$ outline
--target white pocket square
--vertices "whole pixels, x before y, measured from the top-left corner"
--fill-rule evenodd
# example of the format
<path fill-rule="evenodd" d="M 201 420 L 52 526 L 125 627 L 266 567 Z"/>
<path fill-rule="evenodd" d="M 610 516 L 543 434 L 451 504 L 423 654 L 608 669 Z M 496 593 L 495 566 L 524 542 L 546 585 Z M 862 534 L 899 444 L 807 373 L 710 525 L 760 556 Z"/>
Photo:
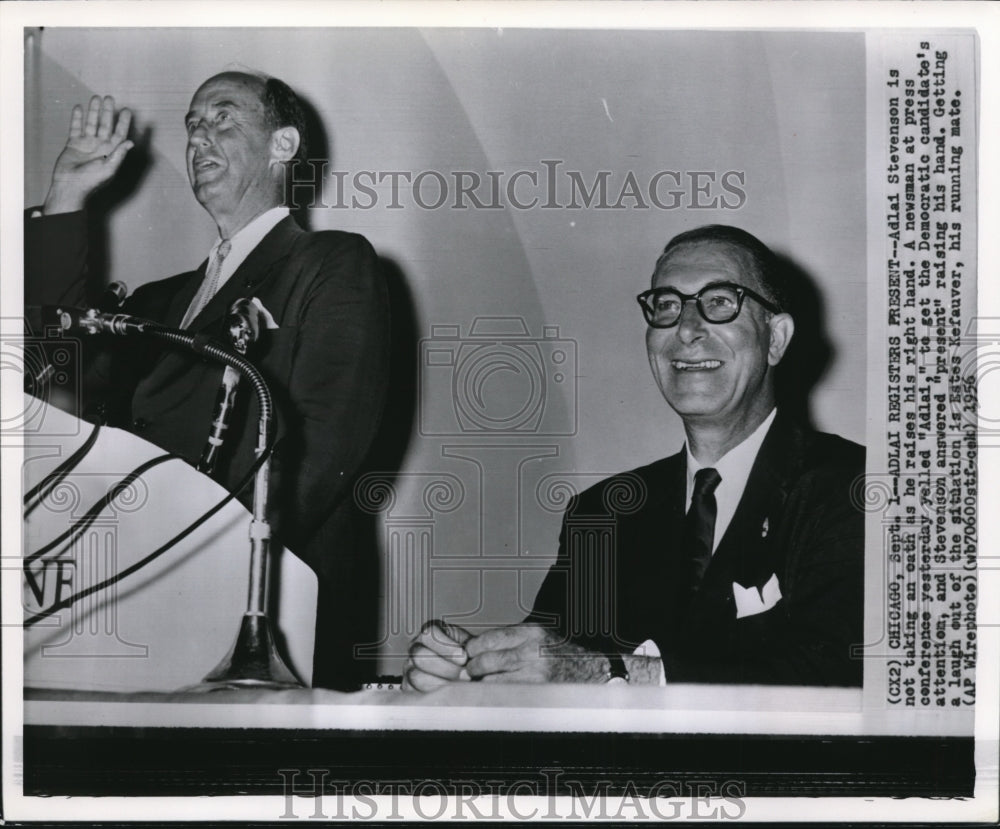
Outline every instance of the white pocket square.
<path fill-rule="evenodd" d="M 743 618 L 765 612 L 775 606 L 782 597 L 777 575 L 773 574 L 761 589 L 754 586 L 747 588 L 733 581 L 733 593 L 737 609 L 737 618 Z"/>

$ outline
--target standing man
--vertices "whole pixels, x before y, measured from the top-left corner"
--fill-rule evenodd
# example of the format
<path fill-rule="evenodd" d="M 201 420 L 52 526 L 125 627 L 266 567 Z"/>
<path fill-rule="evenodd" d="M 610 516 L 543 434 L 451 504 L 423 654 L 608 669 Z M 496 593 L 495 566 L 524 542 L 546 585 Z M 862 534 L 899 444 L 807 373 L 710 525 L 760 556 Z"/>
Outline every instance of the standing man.
<path fill-rule="evenodd" d="M 683 421 L 687 444 L 676 455 L 603 481 L 575 498 L 564 516 L 558 557 L 541 587 L 531 615 L 523 623 L 475 635 L 442 622 L 429 623 L 411 645 L 405 680 L 410 687 L 426 691 L 455 679 L 534 682 L 733 683 L 860 686 L 863 663 L 850 649 L 862 641 L 864 515 L 851 496 L 852 486 L 864 473 L 864 448 L 837 436 L 810 431 L 776 408 L 775 371 L 791 341 L 794 325 L 773 253 L 753 235 L 729 226 L 706 226 L 672 238 L 655 265 L 651 288 L 638 296 L 647 325 L 646 342 L 651 369 L 665 400 Z M 605 552 L 592 538 L 595 517 L 614 528 Z"/>
<path fill-rule="evenodd" d="M 388 310 L 385 287 L 373 249 L 362 236 L 334 231 L 304 232 L 284 206 L 286 166 L 306 156 L 302 104 L 281 80 L 229 71 L 208 79 L 195 93 L 185 117 L 187 174 L 195 197 L 216 224 L 219 236 L 199 269 L 139 287 L 124 303 L 122 312 L 225 341 L 223 324 L 230 305 L 242 297 L 258 304 L 268 327 L 250 355 L 272 390 L 276 411 L 276 440 L 272 471 L 272 519 L 277 539 L 315 569 L 319 582 L 313 685 L 340 688 L 355 687 L 364 670 L 353 659 L 353 646 L 369 637 L 364 624 L 377 613 L 377 584 L 364 581 L 378 567 L 360 558 L 352 496 L 353 482 L 372 442 L 381 415 L 388 370 Z M 114 99 L 93 97 L 86 111 L 74 107 L 68 141 L 57 161 L 45 203 L 26 217 L 26 303 L 31 305 L 84 304 L 86 293 L 86 203 L 89 196 L 114 176 L 133 143 L 128 138 L 131 115 L 126 108 L 116 114 Z M 83 382 L 84 407 L 195 464 L 206 445 L 222 368 L 195 355 L 136 340 L 87 342 L 99 350 L 88 363 Z M 232 490 L 253 463 L 257 431 L 257 404 L 244 393 L 232 419 L 215 478 Z"/>

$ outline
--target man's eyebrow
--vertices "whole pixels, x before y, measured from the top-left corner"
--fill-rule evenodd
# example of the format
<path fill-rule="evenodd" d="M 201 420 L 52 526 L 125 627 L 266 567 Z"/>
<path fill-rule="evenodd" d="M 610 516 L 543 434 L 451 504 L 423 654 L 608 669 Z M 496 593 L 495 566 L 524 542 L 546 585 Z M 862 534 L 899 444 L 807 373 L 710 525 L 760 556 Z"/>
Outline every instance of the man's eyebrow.
<path fill-rule="evenodd" d="M 732 279 L 722 279 L 720 280 L 713 280 L 707 283 L 698 290 L 703 290 L 706 288 L 727 286 L 748 287 Z"/>
<path fill-rule="evenodd" d="M 706 283 L 698 289 L 695 293 L 713 287 L 734 286 L 744 288 L 750 287 L 730 279 L 717 279 Z M 670 290 L 678 293 L 682 293 L 679 289 L 673 286 L 659 286 L 653 290 Z"/>
<path fill-rule="evenodd" d="M 209 103 L 207 108 L 211 109 L 226 108 L 232 108 L 237 109 L 241 108 L 239 103 L 229 99 L 222 99 L 220 100 L 212 101 Z M 186 123 L 196 116 L 195 110 L 191 110 L 185 115 L 184 122 Z"/>

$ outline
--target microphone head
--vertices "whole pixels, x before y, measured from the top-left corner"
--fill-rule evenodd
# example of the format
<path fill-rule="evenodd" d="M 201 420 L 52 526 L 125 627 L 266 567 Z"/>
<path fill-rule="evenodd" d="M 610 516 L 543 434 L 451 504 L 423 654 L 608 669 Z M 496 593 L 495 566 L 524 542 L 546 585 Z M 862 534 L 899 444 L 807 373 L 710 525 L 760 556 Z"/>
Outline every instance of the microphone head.
<path fill-rule="evenodd" d="M 245 354 L 249 346 L 256 342 L 259 338 L 263 320 L 262 312 L 258 306 L 247 298 L 242 298 L 235 301 L 230 307 L 226 321 L 226 325 L 232 347 L 240 354 Z"/>
<path fill-rule="evenodd" d="M 107 312 L 117 310 L 123 303 L 128 293 L 127 285 L 121 281 L 114 281 L 107 285 L 102 294 L 99 304 L 99 310 Z"/>

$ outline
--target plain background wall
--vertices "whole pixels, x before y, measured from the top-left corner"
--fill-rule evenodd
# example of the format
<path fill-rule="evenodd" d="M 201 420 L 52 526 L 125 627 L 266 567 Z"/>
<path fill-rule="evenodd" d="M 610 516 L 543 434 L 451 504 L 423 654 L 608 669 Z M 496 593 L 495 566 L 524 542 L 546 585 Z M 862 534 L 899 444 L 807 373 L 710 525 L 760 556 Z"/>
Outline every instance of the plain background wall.
<path fill-rule="evenodd" d="M 105 92 L 133 110 L 139 147 L 125 172 L 131 191 L 116 199 L 104 223 L 108 279 L 124 279 L 130 287 L 197 266 L 216 237 L 213 224 L 191 196 L 184 168 L 183 116 L 196 86 L 221 69 L 242 65 L 281 77 L 304 96 L 326 130 L 317 150 L 339 171 L 436 171 L 452 183 L 454 171 L 546 174 L 542 161 L 561 161 L 558 201 L 569 202 L 568 170 L 579 171 L 588 184 L 607 170 L 612 203 L 630 171 L 643 187 L 659 171 L 742 171 L 747 199 L 738 210 L 637 208 L 628 198 L 624 209 L 453 209 L 454 186 L 441 209 L 422 209 L 403 183 L 396 210 L 386 181 L 372 209 L 315 208 L 307 216 L 313 229 L 336 228 L 363 233 L 385 259 L 394 299 L 396 388 L 374 472 L 359 497 L 370 506 L 383 561 L 383 641 L 368 649 L 385 671 L 398 671 L 405 643 L 423 619 L 436 614 L 470 625 L 514 622 L 524 613 L 554 552 L 566 492 L 678 450 L 684 440 L 679 422 L 662 400 L 647 367 L 642 318 L 633 296 L 646 287 L 658 252 L 676 232 L 711 222 L 735 223 L 759 236 L 805 273 L 831 354 L 811 400 L 815 425 L 863 443 L 865 428 L 865 54 L 862 34 L 453 29 L 100 30 L 48 28 L 37 34 L 26 71 L 26 205 L 41 202 L 74 103 Z M 478 316 L 520 321 L 527 335 L 469 339 L 469 328 Z M 456 394 L 467 404 L 464 432 L 453 405 Z M 436 199 L 436 184 L 428 178 L 422 193 L 425 204 Z M 547 193 L 524 183 L 521 198 Z"/>

